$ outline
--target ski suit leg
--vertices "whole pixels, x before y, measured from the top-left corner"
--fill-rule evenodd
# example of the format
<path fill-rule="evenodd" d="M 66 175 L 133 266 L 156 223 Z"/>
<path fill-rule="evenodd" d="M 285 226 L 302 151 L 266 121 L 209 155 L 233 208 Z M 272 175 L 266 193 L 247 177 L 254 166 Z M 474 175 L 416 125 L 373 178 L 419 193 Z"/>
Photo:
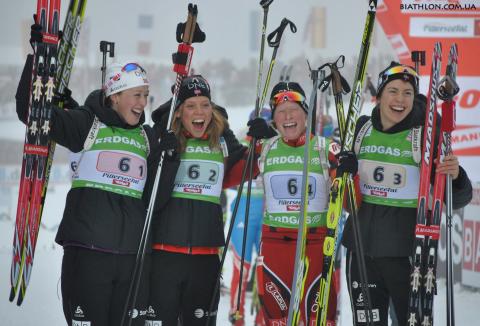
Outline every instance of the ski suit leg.
<path fill-rule="evenodd" d="M 127 295 L 130 276 L 135 260 L 135 255 L 120 255 L 101 252 L 79 247 L 70 246 L 64 248 L 64 254 L 62 264 L 62 292 L 64 312 L 68 325 L 76 325 L 89 322 L 93 325 L 119 325 L 125 305 L 125 299 Z M 144 325 L 144 315 L 139 314 L 134 324 Z M 125 276 L 121 288 L 116 287 L 123 273 Z M 144 301 L 144 292 L 139 292 L 139 299 Z M 115 300 L 115 296 L 121 296 L 122 300 Z"/>
<path fill-rule="evenodd" d="M 175 254 L 163 251 L 154 250 L 152 253 L 152 266 L 150 276 L 150 285 L 151 283 L 149 304 L 151 308 L 147 315 L 147 320 L 146 325 L 155 325 L 159 324 L 165 326 L 177 326 L 177 322 L 180 310 L 180 299 L 182 288 L 182 281 L 184 277 L 186 266 L 183 261 L 179 259 L 179 254 Z"/>
<path fill-rule="evenodd" d="M 205 326 L 209 313 L 210 315 L 210 321 L 208 326 L 212 326 L 216 325 L 216 320 L 220 295 L 216 293 L 215 304 L 212 312 L 209 312 L 212 296 L 217 280 L 218 273 L 220 266 L 220 260 L 217 254 L 212 255 L 185 255 L 188 259 L 188 273 L 181 300 L 182 301 L 180 318 L 183 325 L 200 326 Z"/>
<path fill-rule="evenodd" d="M 289 247 L 281 240 L 275 240 L 263 238 L 261 245 L 260 254 L 257 261 L 257 283 L 259 298 L 262 305 L 262 309 L 266 325 L 282 325 L 286 323 L 288 315 L 288 309 L 290 297 L 290 285 L 293 265 L 291 260 L 287 261 L 291 253 L 285 250 Z M 279 252 L 282 252 L 282 261 L 272 259 L 271 255 L 276 252 L 277 257 Z M 281 251 L 277 251 L 280 247 Z M 283 265 L 283 269 L 279 267 Z"/>
<path fill-rule="evenodd" d="M 126 301 L 131 283 L 133 271 L 136 261 L 136 255 L 117 255 L 117 267 L 118 273 L 115 280 L 115 284 L 113 289 L 110 313 L 110 317 L 111 325 L 120 325 L 124 313 Z M 145 254 L 141 277 L 134 309 L 128 312 L 129 316 L 132 316 L 132 320 L 131 325 L 136 326 L 144 326 L 146 314 L 148 310 L 147 305 L 148 305 L 150 268 L 151 258 L 150 254 Z"/>
<path fill-rule="evenodd" d="M 394 310 L 398 325 L 407 325 L 408 309 L 408 301 L 410 285 L 410 281 L 411 265 L 409 257 L 388 257 L 386 258 L 377 258 L 375 259 L 385 281 L 386 286 L 388 290 L 393 307 L 390 304 L 390 308 Z"/>
<path fill-rule="evenodd" d="M 164 326 L 177 326 L 179 318 L 182 325 L 205 326 L 212 295 L 220 266 L 218 255 L 192 255 L 162 251 L 154 251 L 152 255 L 152 264 L 150 298 L 152 312 L 148 316 L 146 325 L 153 325 L 160 324 Z M 219 298 L 218 293 L 211 319 L 210 326 L 216 324 L 216 316 Z"/>
<path fill-rule="evenodd" d="M 296 239 L 293 238 L 285 239 L 272 238 L 263 236 L 260 257 L 257 268 L 258 282 L 258 291 L 262 304 L 266 325 L 282 325 L 286 323 L 288 315 L 288 309 L 291 293 L 296 246 Z M 317 302 L 319 282 L 319 278 L 321 273 L 323 240 L 314 238 L 307 241 L 306 254 L 310 260 L 310 267 L 306 278 L 304 290 L 304 296 L 300 303 L 301 318 L 305 325 L 315 325 L 315 318 L 317 310 Z M 328 317 L 327 317 L 329 325 L 335 325 L 336 313 L 336 293 L 333 280 L 329 298 Z"/>
<path fill-rule="evenodd" d="M 365 256 L 365 262 L 367 271 L 368 287 L 370 293 L 373 321 L 375 326 L 388 326 L 388 317 L 389 297 L 388 290 L 385 285 L 381 274 L 375 262 L 371 257 Z M 352 310 L 352 316 L 354 325 L 362 325 L 366 323 L 364 298 L 361 287 L 361 283 L 358 269 L 356 253 L 349 250 L 347 250 L 346 271 L 346 277 Z"/>

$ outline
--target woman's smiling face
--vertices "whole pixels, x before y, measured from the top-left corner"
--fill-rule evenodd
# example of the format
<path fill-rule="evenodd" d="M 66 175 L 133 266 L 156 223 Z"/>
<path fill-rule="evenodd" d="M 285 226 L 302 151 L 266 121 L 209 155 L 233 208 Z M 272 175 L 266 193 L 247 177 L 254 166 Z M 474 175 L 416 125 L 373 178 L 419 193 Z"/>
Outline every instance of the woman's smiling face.
<path fill-rule="evenodd" d="M 383 130 L 387 130 L 403 120 L 413 109 L 414 96 L 415 94 L 414 89 L 411 83 L 400 79 L 395 79 L 387 84 L 384 88 L 379 99 L 380 114 Z"/>
<path fill-rule="evenodd" d="M 288 140 L 295 140 L 299 139 L 301 135 L 305 132 L 306 128 L 306 120 L 307 116 L 305 112 L 298 102 L 286 101 L 277 105 L 274 112 L 274 116 L 273 120 L 277 129 L 281 133 L 282 137 Z"/>
<path fill-rule="evenodd" d="M 112 107 L 119 115 L 123 121 L 132 126 L 138 125 L 142 114 L 147 104 L 149 93 L 149 86 L 139 86 L 137 87 L 131 88 L 112 95 L 111 94 Z"/>
<path fill-rule="evenodd" d="M 204 134 L 206 130 L 212 119 L 212 114 L 213 108 L 210 101 L 208 97 L 204 96 L 194 96 L 196 97 L 191 97 L 185 100 L 177 111 L 175 116 L 180 119 L 185 129 L 195 138 L 201 138 Z"/>

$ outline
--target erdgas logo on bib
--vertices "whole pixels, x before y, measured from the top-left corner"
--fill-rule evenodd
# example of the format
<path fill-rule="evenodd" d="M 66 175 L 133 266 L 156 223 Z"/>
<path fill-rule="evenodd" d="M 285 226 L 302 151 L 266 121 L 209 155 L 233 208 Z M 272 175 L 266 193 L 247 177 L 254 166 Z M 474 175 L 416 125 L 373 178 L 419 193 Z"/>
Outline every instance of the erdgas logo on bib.
<path fill-rule="evenodd" d="M 402 155 L 401 149 L 384 146 L 369 145 L 361 147 L 360 154 L 369 153 L 375 153 L 388 155 L 398 157 Z"/>
<path fill-rule="evenodd" d="M 146 151 L 146 146 L 142 144 L 141 144 L 137 141 L 135 139 L 123 136 L 107 136 L 109 137 L 98 138 L 95 140 L 95 144 L 116 143 L 121 143 L 127 145 L 131 145 L 143 151 Z"/>

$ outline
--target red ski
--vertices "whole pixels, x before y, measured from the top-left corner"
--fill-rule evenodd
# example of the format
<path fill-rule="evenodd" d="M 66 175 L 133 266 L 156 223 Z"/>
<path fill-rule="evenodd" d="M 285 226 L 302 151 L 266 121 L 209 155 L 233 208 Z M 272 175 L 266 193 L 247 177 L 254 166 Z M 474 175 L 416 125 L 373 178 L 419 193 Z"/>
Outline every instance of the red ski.
<path fill-rule="evenodd" d="M 47 0 L 37 0 L 37 10 L 36 23 L 42 26 L 43 41 L 34 45 L 34 59 L 29 114 L 27 121 L 27 125 L 23 155 L 22 168 L 19 190 L 19 196 L 13 245 L 13 255 L 11 271 L 11 286 L 10 301 L 13 301 L 18 291 L 17 305 L 21 305 L 30 278 L 40 219 L 41 198 L 45 177 L 45 169 L 48 152 L 48 139 L 53 96 L 55 88 L 56 65 L 60 9 L 60 0 L 50 0 L 50 7 Z"/>
<path fill-rule="evenodd" d="M 427 102 L 425 122 L 423 133 L 422 154 L 420 172 L 420 186 L 418 196 L 418 203 L 415 234 L 415 240 L 411 275 L 408 316 L 407 325 L 412 326 L 421 325 L 420 320 L 420 313 L 422 301 L 422 296 L 421 292 L 426 279 L 423 271 L 425 266 L 424 260 L 426 253 L 428 242 L 428 238 L 438 238 L 439 234 L 439 228 L 428 225 L 428 200 L 430 192 L 430 178 L 433 161 L 433 151 L 436 128 L 437 89 L 441 66 L 441 45 L 438 41 L 434 47 L 429 89 L 427 98 Z"/>

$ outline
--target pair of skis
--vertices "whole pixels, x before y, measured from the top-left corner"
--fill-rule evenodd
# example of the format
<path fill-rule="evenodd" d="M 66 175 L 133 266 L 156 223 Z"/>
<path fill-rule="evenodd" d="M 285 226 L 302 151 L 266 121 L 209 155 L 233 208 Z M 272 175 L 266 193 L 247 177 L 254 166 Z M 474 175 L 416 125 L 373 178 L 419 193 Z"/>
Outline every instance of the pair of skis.
<path fill-rule="evenodd" d="M 442 50 L 441 43 L 437 42 L 434 47 L 425 121 L 420 174 L 421 172 L 415 235 L 415 240 L 412 269 L 410 279 L 410 287 L 408 321 L 408 326 L 423 325 L 428 326 L 433 325 L 433 302 L 436 291 L 436 274 L 438 241 L 440 234 L 440 224 L 444 198 L 446 189 L 447 224 L 451 221 L 452 213 L 452 178 L 436 172 L 433 187 L 433 194 L 432 209 L 429 210 L 429 198 L 431 187 L 431 171 L 433 164 L 433 151 L 435 140 L 435 134 L 439 134 L 436 159 L 438 163 L 443 162 L 445 156 L 451 153 L 451 133 L 455 127 L 455 121 L 454 117 L 455 103 L 453 99 L 459 90 L 456 80 L 458 56 L 457 44 L 453 44 L 450 49 L 445 78 L 439 80 L 441 65 Z M 454 325 L 452 283 L 447 289 L 447 325 Z M 437 110 L 437 96 L 444 101 L 442 105 L 442 119 L 439 133 L 436 124 Z M 451 267 L 447 265 L 447 273 L 451 279 Z"/>
<path fill-rule="evenodd" d="M 338 225 L 341 215 L 346 190 L 351 211 L 351 216 L 354 226 L 354 235 L 361 279 L 363 284 L 361 287 L 365 306 L 365 321 L 368 325 L 373 323 L 371 312 L 371 302 L 368 289 L 365 263 L 363 255 L 363 247 L 357 217 L 357 211 L 353 180 L 351 175 L 345 173 L 332 181 L 329 206 L 327 213 L 327 233 L 324 244 L 323 253 L 323 270 L 320 280 L 318 302 L 317 325 L 326 325 L 326 319 L 328 310 L 329 292 L 331 288 L 331 282 L 338 235 Z M 342 91 L 347 91 L 348 87 L 342 79 L 340 75 L 332 71 L 332 78 L 338 118 L 342 151 L 351 151 L 353 147 L 356 123 L 361 109 L 363 88 L 370 44 L 376 13 L 377 1 L 370 1 L 363 36 L 353 87 L 353 92 L 350 99 L 349 108 L 345 122 L 343 115 L 343 102 L 341 98 Z"/>
<path fill-rule="evenodd" d="M 42 42 L 33 43 L 34 55 L 30 100 L 22 162 L 22 167 L 13 244 L 13 253 L 11 269 L 11 290 L 9 300 L 13 302 L 18 292 L 17 305 L 22 304 L 32 271 L 35 250 L 47 189 L 55 145 L 49 138 L 51 112 L 53 108 L 53 100 L 54 94 L 63 94 L 68 84 L 73 64 L 78 37 L 85 8 L 86 0 L 71 0 L 69 8 L 63 36 L 59 43 L 60 0 L 37 0 L 36 23 L 42 27 Z"/>

